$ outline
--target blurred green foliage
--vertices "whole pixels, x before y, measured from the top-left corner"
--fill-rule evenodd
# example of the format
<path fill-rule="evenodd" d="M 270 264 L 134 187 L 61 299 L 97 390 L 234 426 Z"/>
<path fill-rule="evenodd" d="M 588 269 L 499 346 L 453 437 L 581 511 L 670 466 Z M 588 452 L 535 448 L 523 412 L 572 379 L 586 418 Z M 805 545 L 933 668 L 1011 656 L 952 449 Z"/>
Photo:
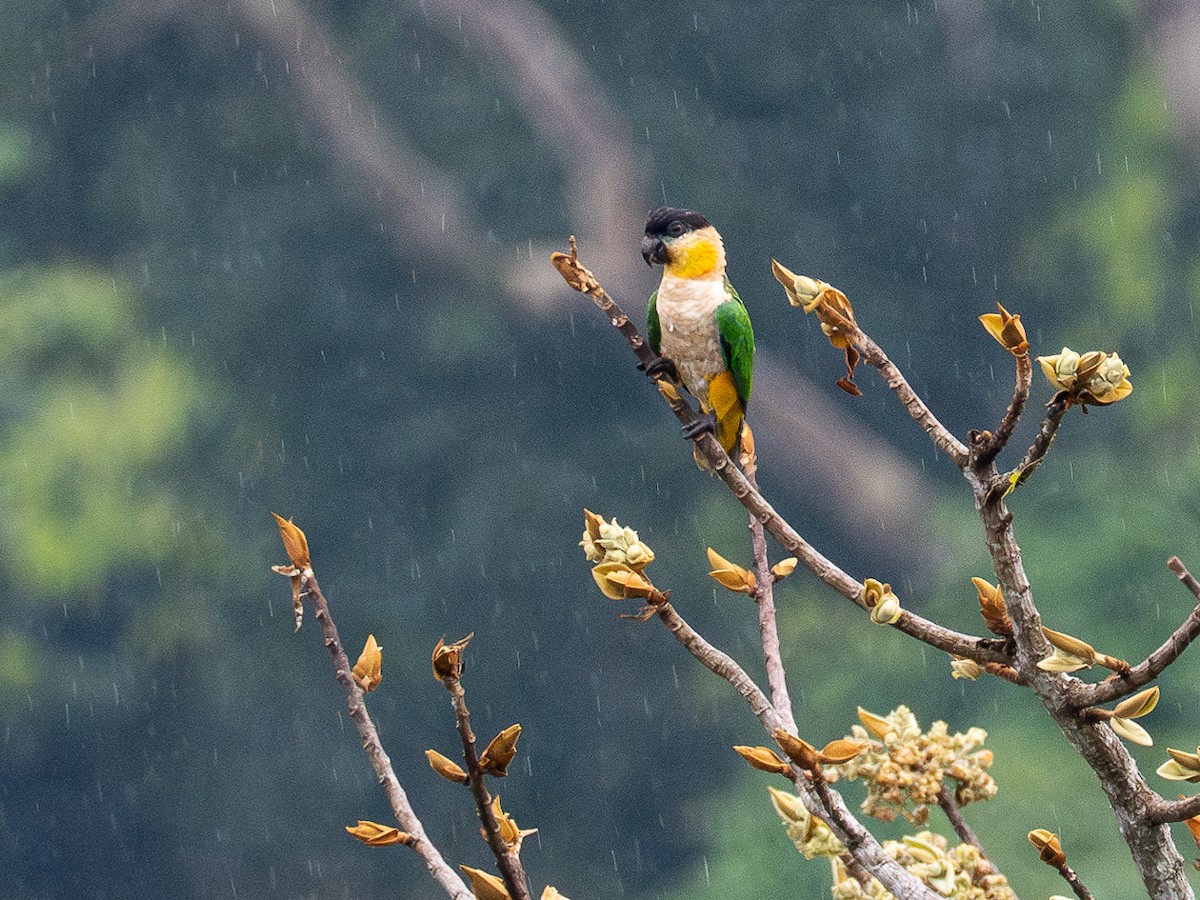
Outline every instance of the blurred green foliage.
<path fill-rule="evenodd" d="M 292 637 L 287 583 L 266 570 L 283 559 L 268 509 L 301 523 L 348 646 L 375 632 L 385 649 L 383 688 L 371 698 L 386 744 L 432 836 L 454 862 L 488 866 L 467 801 L 429 773 L 421 752 L 457 740 L 427 657 L 438 636 L 475 632 L 467 681 L 481 734 L 521 721 L 522 755 L 504 787 L 505 809 L 541 831 L 525 852 L 532 876 L 573 896 L 727 897 L 761 878 L 754 896 L 820 896 L 829 882 L 823 863 L 800 860 L 775 820 L 762 783 L 728 747 L 763 740 L 743 705 L 656 628 L 623 622 L 595 590 L 576 546 L 583 505 L 638 528 L 658 554 L 655 576 L 695 625 L 757 673 L 756 627 L 742 598 L 713 591 L 703 547 L 737 558 L 748 550 L 741 508 L 693 466 L 689 450 L 604 320 L 573 297 L 536 314 L 502 284 L 502 260 L 584 230 L 566 199 L 565 162 L 530 124 L 488 55 L 411 3 L 308 4 L 381 117 L 453 179 L 491 232 L 476 238 L 495 271 L 459 270 L 397 245 L 341 174 L 278 61 L 220 12 L 189 15 L 118 52 L 89 44 L 92 27 L 120 3 L 44 0 L 0 8 L 0 585 L 0 892 L 7 896 L 433 896 L 412 855 L 355 846 L 341 825 L 388 816 L 311 626 Z M 1134 394 L 1116 407 L 1069 415 L 1048 462 L 1010 503 L 1047 621 L 1132 661 L 1154 648 L 1189 606 L 1162 563 L 1171 552 L 1200 567 L 1195 300 L 1200 294 L 1197 167 L 1165 106 L 1137 4 L 989 4 L 953 22 L 931 2 L 861 3 L 661 5 L 585 2 L 544 4 L 599 91 L 621 111 L 650 207 L 667 200 L 703 209 L 720 226 L 762 347 L 831 384 L 840 363 L 816 329 L 784 304 L 768 258 L 836 283 L 954 432 L 991 425 L 1008 402 L 1009 363 L 974 321 L 997 298 L 1023 316 L 1036 352 L 1118 350 L 1133 371 Z M 970 815 L 1022 893 L 1062 891 L 1024 845 L 1029 827 L 1059 830 L 1078 871 L 1116 897 L 1138 890 L 1092 776 L 1022 693 L 995 681 L 951 682 L 946 662 L 869 623 L 798 573 L 780 587 L 783 632 L 802 730 L 821 742 L 846 733 L 858 704 L 882 712 L 906 702 L 922 721 L 990 729 L 1001 795 Z M 905 604 L 967 631 L 980 629 L 970 576 L 990 574 L 967 492 L 869 372 L 862 401 L 835 401 L 921 464 L 936 545 L 906 545 L 913 521 L 860 521 L 914 559 L 899 573 L 843 541 L 812 485 L 777 477 L 768 452 L 761 477 L 780 509 L 848 571 L 892 581 Z M 1171 672 L 1149 727 L 1159 746 L 1135 752 L 1143 771 L 1197 739 L 1186 695 L 1197 665 L 1187 656 Z M 1035 373 L 1035 396 L 1013 449 L 1031 437 L 1048 388 Z M 770 446 L 772 422 L 754 419 L 761 446 Z"/>

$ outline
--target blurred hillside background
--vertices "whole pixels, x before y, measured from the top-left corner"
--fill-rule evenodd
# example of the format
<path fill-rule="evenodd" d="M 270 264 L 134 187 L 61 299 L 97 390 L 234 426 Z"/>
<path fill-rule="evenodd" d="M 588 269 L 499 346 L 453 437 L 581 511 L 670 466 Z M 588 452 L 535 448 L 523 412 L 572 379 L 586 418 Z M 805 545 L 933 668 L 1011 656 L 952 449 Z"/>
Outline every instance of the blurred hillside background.
<path fill-rule="evenodd" d="M 388 815 L 311 621 L 295 636 L 272 509 L 302 524 L 346 643 L 356 651 L 370 630 L 385 648 L 384 683 L 371 702 L 387 747 L 429 832 L 453 862 L 489 867 L 467 797 L 430 773 L 422 751 L 455 748 L 452 714 L 427 662 L 437 638 L 475 632 L 466 681 L 480 734 L 521 722 L 521 756 L 502 790 L 505 808 L 540 832 L 523 853 L 532 878 L 578 898 L 825 897 L 827 865 L 796 855 L 766 801 L 765 782 L 728 749 L 763 740 L 750 713 L 656 625 L 625 622 L 596 589 L 577 545 L 585 506 L 637 528 L 658 554 L 653 577 L 702 631 L 758 673 L 754 617 L 744 598 L 713 590 L 703 548 L 748 557 L 744 513 L 719 483 L 696 471 L 687 441 L 608 323 L 549 269 L 548 254 L 577 233 L 584 262 L 634 311 L 658 279 L 637 254 L 646 209 L 664 202 L 704 210 L 727 239 L 733 278 L 753 314 L 761 357 L 751 410 L 767 494 L 806 536 L 855 575 L 891 580 L 908 606 L 962 630 L 981 631 L 970 575 L 991 575 L 966 487 L 868 370 L 857 401 L 835 390 L 841 359 L 770 277 L 770 258 L 835 284 L 954 433 L 995 425 L 1011 391 L 1011 361 L 975 321 L 998 299 L 1023 316 L 1036 352 L 1118 350 L 1131 369 L 1135 393 L 1116 407 L 1069 415 L 1046 466 L 1010 503 L 1045 620 L 1134 662 L 1160 643 L 1191 606 L 1163 563 L 1172 552 L 1199 569 L 1200 17 L 1194 4 L 1127 0 L 685 3 L 494 0 L 25 0 L 0 4 L 0 890 L 5 897 L 438 897 L 415 855 L 357 844 L 341 826 Z M 997 681 L 952 682 L 946 660 L 876 627 L 801 571 L 780 587 L 781 623 L 803 732 L 822 742 L 846 733 L 857 705 L 989 728 L 1001 795 L 967 814 L 1024 897 L 1063 891 L 1024 841 L 1030 827 L 1058 830 L 1078 872 L 1107 897 L 1140 892 L 1101 792 L 1028 696 Z M 1158 745 L 1134 751 L 1144 771 L 1200 741 L 1194 693 L 1200 662 L 1187 656 L 1169 672 L 1159 710 L 1144 721 Z M 1026 446 L 1050 389 L 1037 373 L 1033 403 L 1009 455 Z"/>

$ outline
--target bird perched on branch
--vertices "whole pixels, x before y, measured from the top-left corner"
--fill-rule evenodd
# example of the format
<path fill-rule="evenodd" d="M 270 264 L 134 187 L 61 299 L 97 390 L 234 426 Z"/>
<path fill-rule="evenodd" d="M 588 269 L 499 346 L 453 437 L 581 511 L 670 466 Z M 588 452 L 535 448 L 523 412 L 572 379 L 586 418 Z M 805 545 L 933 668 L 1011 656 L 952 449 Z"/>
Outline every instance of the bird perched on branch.
<path fill-rule="evenodd" d="M 685 428 L 685 436 L 694 439 L 706 432 L 712 433 L 731 457 L 739 440 L 752 387 L 754 339 L 748 311 L 726 275 L 726 256 L 721 236 L 701 212 L 665 207 L 651 211 L 640 247 L 647 264 L 665 267 L 659 287 L 650 297 L 648 307 L 648 335 L 650 347 L 661 358 L 648 368 L 648 375 L 674 374 L 698 401 L 704 414 L 694 425 Z"/>

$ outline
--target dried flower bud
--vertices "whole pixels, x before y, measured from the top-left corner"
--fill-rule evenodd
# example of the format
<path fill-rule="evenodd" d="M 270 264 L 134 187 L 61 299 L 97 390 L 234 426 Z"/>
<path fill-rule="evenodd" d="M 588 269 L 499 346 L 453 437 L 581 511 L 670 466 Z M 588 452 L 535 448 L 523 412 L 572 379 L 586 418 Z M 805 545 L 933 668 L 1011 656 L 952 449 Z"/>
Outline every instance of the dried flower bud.
<path fill-rule="evenodd" d="M 752 747 L 740 745 L 732 747 L 750 766 L 761 771 L 789 776 L 791 772 L 791 767 L 769 748 L 761 746 Z"/>
<path fill-rule="evenodd" d="M 753 573 L 738 565 L 726 559 L 709 547 L 707 553 L 709 562 L 713 569 L 708 574 L 717 582 L 730 591 L 749 594 L 755 590 L 756 584 Z"/>
<path fill-rule="evenodd" d="M 1058 835 L 1043 829 L 1035 829 L 1027 834 L 1029 842 L 1039 851 L 1039 858 L 1056 869 L 1063 869 L 1068 862 L 1062 849 Z"/>
<path fill-rule="evenodd" d="M 884 740 L 893 727 L 890 719 L 873 713 L 861 707 L 857 707 L 857 716 L 867 731 L 879 739 Z"/>
<path fill-rule="evenodd" d="M 1158 768 L 1157 774 L 1170 780 L 1185 781 L 1195 783 L 1200 782 L 1200 747 L 1196 753 L 1189 753 L 1167 747 L 1167 752 L 1172 758 Z"/>
<path fill-rule="evenodd" d="M 473 892 L 477 900 L 511 900 L 511 896 L 507 890 L 502 879 L 489 873 L 460 864 L 459 868 L 467 874 Z"/>
<path fill-rule="evenodd" d="M 432 657 L 433 672 L 436 679 L 440 681 L 448 677 L 459 678 L 465 668 L 464 651 L 467 646 L 474 636 L 472 632 L 464 638 L 449 645 L 444 644 L 444 639 L 440 638 L 433 652 Z"/>
<path fill-rule="evenodd" d="M 789 758 L 803 769 L 811 773 L 816 774 L 820 772 L 821 762 L 819 753 L 811 744 L 781 728 L 777 728 L 772 732 L 772 736 L 780 747 Z"/>
<path fill-rule="evenodd" d="M 492 799 L 491 808 L 497 822 L 501 839 L 510 847 L 518 852 L 524 838 L 537 832 L 537 829 L 520 829 L 514 819 L 502 809 L 499 794 Z"/>
<path fill-rule="evenodd" d="M 396 828 L 365 820 L 359 820 L 356 826 L 344 826 L 347 832 L 369 846 L 385 846 L 399 843 L 412 844 L 414 839 L 411 835 Z"/>
<path fill-rule="evenodd" d="M 795 557 L 789 557 L 780 561 L 771 567 L 771 571 L 777 580 L 781 580 L 791 575 L 795 570 L 798 564 L 798 559 Z"/>
<path fill-rule="evenodd" d="M 1021 323 L 1019 314 L 1015 315 L 1009 313 L 1001 304 L 997 302 L 998 313 L 980 315 L 979 319 L 989 334 L 1007 350 L 1015 356 L 1024 356 L 1028 354 L 1029 346 L 1024 327 Z"/>
<path fill-rule="evenodd" d="M 374 635 L 370 633 L 363 650 L 352 671 L 353 678 L 361 689 L 368 692 L 374 691 L 381 684 L 382 647 L 378 645 Z"/>
<path fill-rule="evenodd" d="M 286 554 L 294 566 L 300 569 L 308 568 L 311 564 L 306 536 L 303 531 L 290 520 L 286 520 L 272 512 L 278 526 L 284 545 Z"/>
<path fill-rule="evenodd" d="M 979 678 L 983 670 L 979 663 L 971 659 L 959 657 L 954 657 L 951 661 L 951 668 L 952 678 L 973 681 Z"/>
<path fill-rule="evenodd" d="M 1157 685 L 1125 699 L 1114 708 L 1113 712 L 1115 716 L 1127 719 L 1134 719 L 1139 718 L 1149 713 L 1155 708 L 1160 697 L 1160 690 Z"/>
<path fill-rule="evenodd" d="M 1007 613 L 1006 605 L 1001 588 L 993 585 L 984 579 L 976 577 L 972 577 L 971 581 L 976 588 L 983 618 L 988 629 L 994 634 L 1006 637 L 1013 635 L 1013 625 Z"/>
<path fill-rule="evenodd" d="M 452 760 L 433 749 L 429 749 L 425 752 L 431 768 L 444 778 L 455 783 L 466 784 L 468 780 L 468 773 L 460 766 Z"/>
<path fill-rule="evenodd" d="M 489 744 L 479 759 L 481 769 L 485 772 L 502 778 L 507 775 L 508 768 L 516 754 L 516 744 L 522 728 L 519 724 L 514 724 L 500 732 Z"/>
<path fill-rule="evenodd" d="M 863 740 L 837 739 L 828 743 L 819 753 L 820 760 L 823 764 L 832 765 L 838 765 L 843 764 L 856 757 L 869 747 L 869 742 Z"/>

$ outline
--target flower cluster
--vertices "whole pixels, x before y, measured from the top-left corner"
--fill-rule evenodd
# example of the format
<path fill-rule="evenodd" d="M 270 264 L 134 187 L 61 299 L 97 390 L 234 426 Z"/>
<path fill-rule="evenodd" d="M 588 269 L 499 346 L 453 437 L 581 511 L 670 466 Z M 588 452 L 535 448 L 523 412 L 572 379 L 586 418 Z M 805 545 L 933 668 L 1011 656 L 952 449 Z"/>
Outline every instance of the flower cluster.
<path fill-rule="evenodd" d="M 947 842 L 942 836 L 927 831 L 896 841 L 886 841 L 883 845 L 885 852 L 941 895 L 956 900 L 1017 900 L 1004 876 L 996 872 L 994 867 L 975 846 L 963 843 L 947 850 Z M 874 878 L 865 886 L 849 873 L 839 859 L 833 862 L 834 882 L 832 892 L 833 900 L 894 900 L 894 895 L 888 892 L 878 880 Z"/>
<path fill-rule="evenodd" d="M 587 560 L 594 563 L 618 563 L 639 571 L 654 560 L 654 553 L 645 543 L 641 542 L 636 531 L 630 528 L 621 526 L 614 517 L 611 522 L 605 522 L 603 518 L 584 509 L 586 526 L 580 545 L 584 550 Z"/>
<path fill-rule="evenodd" d="M 653 551 L 640 540 L 636 531 L 622 525 L 614 518 L 609 522 L 585 508 L 585 527 L 580 544 L 588 561 L 593 563 L 592 574 L 597 585 L 605 596 L 615 600 L 641 599 L 646 602 L 641 611 L 631 616 L 644 621 L 650 617 L 668 601 L 669 592 L 658 591 L 643 571 L 655 558 Z"/>
<path fill-rule="evenodd" d="M 1067 392 L 1072 403 L 1102 405 L 1107 405 L 1123 399 L 1132 392 L 1133 387 L 1129 380 L 1130 371 L 1118 354 L 1093 351 L 1081 355 L 1065 347 L 1058 355 L 1037 357 L 1047 379 L 1057 390 Z"/>
<path fill-rule="evenodd" d="M 928 818 L 929 807 L 939 804 L 939 794 L 946 779 L 955 782 L 954 799 L 959 806 L 993 797 L 998 789 L 987 771 L 993 763 L 992 752 L 981 748 L 987 736 L 984 730 L 976 727 L 951 735 L 945 722 L 935 722 L 927 732 L 922 732 L 916 718 L 906 706 L 899 706 L 885 717 L 859 709 L 860 725 L 853 726 L 853 738 L 870 742 L 864 751 L 845 763 L 829 767 L 825 776 L 830 780 L 860 778 L 866 783 L 868 794 L 862 805 L 864 813 L 885 821 L 892 821 L 898 814 L 914 824 L 923 824 Z"/>

